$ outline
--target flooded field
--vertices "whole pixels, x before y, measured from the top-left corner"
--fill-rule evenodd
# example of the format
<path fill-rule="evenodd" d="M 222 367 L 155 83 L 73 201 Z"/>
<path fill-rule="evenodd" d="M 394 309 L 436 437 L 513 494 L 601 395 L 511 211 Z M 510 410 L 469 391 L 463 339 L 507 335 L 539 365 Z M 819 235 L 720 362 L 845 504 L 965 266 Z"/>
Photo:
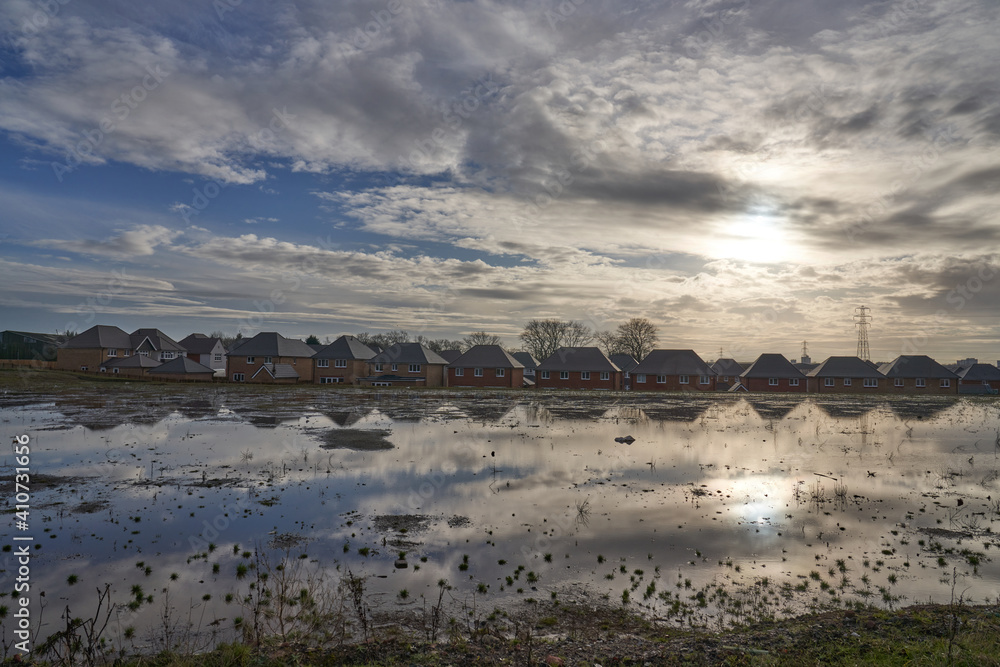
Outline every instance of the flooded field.
<path fill-rule="evenodd" d="M 1000 410 L 995 400 L 576 394 L 328 391 L 324 388 L 108 387 L 98 384 L 56 393 L 9 389 L 0 401 L 0 436 L 31 436 L 31 534 L 35 540 L 30 581 L 36 620 L 42 613 L 42 637 L 57 629 L 67 603 L 76 615 L 91 613 L 105 584 L 120 607 L 110 626 L 139 646 L 155 646 L 166 623 L 228 639 L 245 623 L 264 569 L 274 578 L 293 567 L 298 578 L 335 589 L 347 579 L 362 583 L 369 608 L 417 617 L 441 599 L 462 623 L 485 621 L 493 610 L 530 607 L 530 600 L 625 605 L 672 624 L 708 625 L 801 613 L 811 608 L 865 604 L 888 607 L 958 598 L 984 603 L 1000 596 L 1000 541 L 991 528 L 1000 517 Z M 0 590 L 12 591 L 18 563 L 7 548 L 0 557 Z M 5 488 L 12 488 L 13 453 L 4 457 Z M 13 522 L 4 522 L 1 543 L 12 544 Z"/>

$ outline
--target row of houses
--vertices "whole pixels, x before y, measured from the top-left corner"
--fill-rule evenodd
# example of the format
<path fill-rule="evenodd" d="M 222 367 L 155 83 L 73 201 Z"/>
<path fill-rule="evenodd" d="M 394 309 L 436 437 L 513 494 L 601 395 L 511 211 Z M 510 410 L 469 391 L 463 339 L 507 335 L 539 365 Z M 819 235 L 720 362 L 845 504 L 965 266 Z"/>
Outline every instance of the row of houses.
<path fill-rule="evenodd" d="M 906 355 L 880 365 L 849 356 L 833 356 L 819 364 L 794 364 L 780 354 L 763 354 L 749 364 L 722 357 L 710 365 L 692 350 L 655 349 L 640 361 L 628 355 L 606 355 L 597 347 L 563 347 L 540 362 L 527 352 L 510 353 L 497 345 L 478 345 L 464 352 L 455 349 L 436 353 L 420 343 L 400 343 L 384 349 L 369 347 L 353 336 L 342 336 L 327 345 L 312 345 L 268 331 L 240 340 L 227 351 L 220 340 L 195 333 L 178 342 L 156 329 L 139 329 L 130 334 L 114 326 L 98 325 L 66 341 L 58 348 L 55 367 L 60 369 L 175 380 L 206 381 L 224 378 L 230 382 L 344 384 L 367 386 L 456 387 L 484 387 L 659 391 L 729 391 L 823 393 L 919 393 L 928 394 L 995 393 L 1000 389 L 1000 369 L 969 359 L 951 369 L 924 355 Z"/>

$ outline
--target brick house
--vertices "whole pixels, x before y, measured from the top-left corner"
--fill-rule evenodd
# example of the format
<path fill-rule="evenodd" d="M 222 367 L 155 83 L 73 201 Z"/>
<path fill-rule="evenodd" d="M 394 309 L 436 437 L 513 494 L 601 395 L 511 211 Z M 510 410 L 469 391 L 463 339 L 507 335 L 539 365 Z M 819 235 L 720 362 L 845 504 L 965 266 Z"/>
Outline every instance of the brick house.
<path fill-rule="evenodd" d="M 312 357 L 315 351 L 301 340 L 287 338 L 276 332 L 262 332 L 251 338 L 244 339 L 227 353 L 227 379 L 235 382 L 292 383 L 300 381 L 310 383 L 313 379 L 313 366 Z"/>
<path fill-rule="evenodd" d="M 623 377 L 623 389 L 628 391 L 631 387 L 631 372 L 639 363 L 632 355 L 625 353 L 611 354 L 608 358 L 622 371 Z"/>
<path fill-rule="evenodd" d="M 438 387 L 447 386 L 446 368 L 449 363 L 439 355 L 420 343 L 397 343 L 371 358 L 369 362 L 369 376 L 358 379 L 359 384 L 367 386 L 405 386 Z"/>
<path fill-rule="evenodd" d="M 220 377 L 225 377 L 226 363 L 226 350 L 221 339 L 204 335 L 200 333 L 193 333 L 178 342 L 186 351 L 186 357 L 200 364 L 213 369 Z"/>
<path fill-rule="evenodd" d="M 719 358 L 710 366 L 717 376 L 716 383 L 717 390 L 727 390 L 732 386 L 739 381 L 739 377 L 743 373 L 745 369 L 743 365 L 731 358 Z"/>
<path fill-rule="evenodd" d="M 180 381 L 212 382 L 216 374 L 215 369 L 199 363 L 187 356 L 182 356 L 172 360 L 162 363 L 155 367 L 148 370 L 147 375 L 150 379 Z"/>
<path fill-rule="evenodd" d="M 353 336 L 344 335 L 317 351 L 313 357 L 313 370 L 314 382 L 320 384 L 355 384 L 359 378 L 369 376 L 368 363 L 377 353 Z"/>
<path fill-rule="evenodd" d="M 98 368 L 98 372 L 103 373 L 134 378 L 146 378 L 148 372 L 160 366 L 161 362 L 156 359 L 143 355 L 134 354 L 130 356 L 125 356 L 107 360 Z"/>
<path fill-rule="evenodd" d="M 889 382 L 876 366 L 855 356 L 832 356 L 807 373 L 807 392 L 812 393 L 883 393 L 887 391 Z"/>
<path fill-rule="evenodd" d="M 777 392 L 784 393 L 805 392 L 807 388 L 806 377 L 790 361 L 780 354 L 769 353 L 760 355 L 739 377 L 739 383 L 745 390 L 753 392 Z"/>
<path fill-rule="evenodd" d="M 186 349 L 177 342 L 156 328 L 141 328 L 129 334 L 134 354 L 145 356 L 161 362 L 169 361 L 186 354 Z"/>
<path fill-rule="evenodd" d="M 524 386 L 524 365 L 498 345 L 475 345 L 450 364 L 447 369 L 447 387 L 495 387 L 520 388 Z"/>
<path fill-rule="evenodd" d="M 538 365 L 536 372 L 536 384 L 538 388 L 622 390 L 623 386 L 622 372 L 598 347 L 562 347 Z"/>
<path fill-rule="evenodd" d="M 926 355 L 901 355 L 891 362 L 883 364 L 878 369 L 887 379 L 887 393 L 926 394 L 957 394 L 959 376 Z"/>
<path fill-rule="evenodd" d="M 108 361 L 132 355 L 133 346 L 131 336 L 116 326 L 96 325 L 68 340 L 57 351 L 56 369 L 67 370 L 98 372 L 101 365 Z"/>
<path fill-rule="evenodd" d="M 995 391 L 1000 390 L 1000 369 L 991 364 L 981 363 L 976 363 L 960 367 L 956 372 L 959 378 L 959 393 L 993 393 L 986 388 Z"/>
<path fill-rule="evenodd" d="M 716 373 L 692 350 L 669 350 L 660 349 L 652 351 L 631 370 L 631 388 L 635 391 L 716 391 Z"/>
<path fill-rule="evenodd" d="M 527 385 L 532 385 L 536 382 L 537 376 L 537 369 L 539 362 L 530 352 L 523 351 L 512 353 L 512 356 L 523 365 L 523 375 Z"/>

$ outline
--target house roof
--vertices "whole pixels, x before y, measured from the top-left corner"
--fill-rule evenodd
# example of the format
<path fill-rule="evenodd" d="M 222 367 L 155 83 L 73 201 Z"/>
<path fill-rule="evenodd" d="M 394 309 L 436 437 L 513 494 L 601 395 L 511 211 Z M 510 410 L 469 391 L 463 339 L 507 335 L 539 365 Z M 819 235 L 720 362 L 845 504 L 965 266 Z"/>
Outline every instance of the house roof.
<path fill-rule="evenodd" d="M 524 368 L 523 364 L 506 351 L 499 345 L 475 345 L 450 364 L 451 368 L 468 367 L 511 368 Z"/>
<path fill-rule="evenodd" d="M 440 356 L 450 363 L 454 361 L 459 358 L 462 354 L 461 350 L 455 349 L 451 349 L 447 350 L 443 350 L 438 353 Z"/>
<path fill-rule="evenodd" d="M 731 358 L 721 358 L 712 363 L 711 367 L 718 375 L 725 376 L 739 376 L 745 371 L 744 366 Z"/>
<path fill-rule="evenodd" d="M 118 367 L 119 368 L 155 368 L 161 365 L 161 361 L 142 355 L 137 354 L 126 357 L 121 357 L 105 361 L 100 365 L 110 368 Z"/>
<path fill-rule="evenodd" d="M 855 356 L 831 356 L 806 374 L 810 377 L 859 378 L 881 378 L 885 377 L 880 371 L 867 362 Z"/>
<path fill-rule="evenodd" d="M 1000 369 L 991 364 L 983 363 L 977 363 L 970 366 L 961 368 L 957 371 L 957 375 L 964 380 L 971 381 L 1000 381 Z"/>
<path fill-rule="evenodd" d="M 434 364 L 448 365 L 447 361 L 439 355 L 420 343 L 398 343 L 391 346 L 371 359 L 372 363 Z"/>
<path fill-rule="evenodd" d="M 204 335 L 199 333 L 193 333 L 181 340 L 179 343 L 187 352 L 194 354 L 211 354 L 215 348 L 216 344 L 221 344 L 221 339 Z"/>
<path fill-rule="evenodd" d="M 747 368 L 740 374 L 740 378 L 792 378 L 805 379 L 804 375 L 781 354 L 769 353 L 761 355 Z"/>
<path fill-rule="evenodd" d="M 361 342 L 355 336 L 342 335 L 330 344 L 323 347 L 314 355 L 314 359 L 335 359 L 368 360 L 375 356 L 376 352 Z"/>
<path fill-rule="evenodd" d="M 152 373 L 183 374 L 214 374 L 214 369 L 203 365 L 185 356 L 181 356 L 169 361 L 163 363 L 150 371 Z"/>
<path fill-rule="evenodd" d="M 529 352 L 516 352 L 511 355 L 523 365 L 527 372 L 533 372 L 540 362 Z"/>
<path fill-rule="evenodd" d="M 620 372 L 620 368 L 615 365 L 598 347 L 561 347 L 537 366 L 537 370 L 548 371 L 607 371 Z"/>
<path fill-rule="evenodd" d="M 948 370 L 936 361 L 925 355 L 901 355 L 891 362 L 883 364 L 879 369 L 882 374 L 889 378 L 912 378 L 945 379 L 955 378 L 956 374 Z"/>
<path fill-rule="evenodd" d="M 631 372 L 639 363 L 632 355 L 624 353 L 616 354 L 610 355 L 610 360 L 624 372 Z"/>
<path fill-rule="evenodd" d="M 634 375 L 640 374 L 655 375 L 686 375 L 707 376 L 716 374 L 693 350 L 673 350 L 658 349 L 652 351 L 630 371 Z"/>
<path fill-rule="evenodd" d="M 277 363 L 279 364 L 264 364 L 252 375 L 252 379 L 263 372 L 277 379 L 282 379 L 293 378 L 297 379 L 300 377 L 293 366 L 289 364 Z"/>
<path fill-rule="evenodd" d="M 153 350 L 162 350 L 180 352 L 184 352 L 187 350 L 177 342 L 159 330 L 154 328 L 140 328 L 130 334 L 131 348 L 137 349 L 143 344 L 145 340 L 149 341 Z"/>
<path fill-rule="evenodd" d="M 306 343 L 297 339 L 289 339 L 276 332 L 261 332 L 251 338 L 247 339 L 233 347 L 227 355 L 232 356 L 261 356 L 284 357 L 312 357 L 315 353 Z"/>
<path fill-rule="evenodd" d="M 129 335 L 117 326 L 96 325 L 68 340 L 62 347 L 69 348 L 114 348 L 129 349 L 133 348 Z"/>
<path fill-rule="evenodd" d="M 38 333 L 21 331 L 8 330 L 3 332 L 5 334 L 12 334 L 24 338 L 32 339 L 44 343 L 54 345 L 59 345 L 63 340 L 65 338 L 57 334 Z"/>

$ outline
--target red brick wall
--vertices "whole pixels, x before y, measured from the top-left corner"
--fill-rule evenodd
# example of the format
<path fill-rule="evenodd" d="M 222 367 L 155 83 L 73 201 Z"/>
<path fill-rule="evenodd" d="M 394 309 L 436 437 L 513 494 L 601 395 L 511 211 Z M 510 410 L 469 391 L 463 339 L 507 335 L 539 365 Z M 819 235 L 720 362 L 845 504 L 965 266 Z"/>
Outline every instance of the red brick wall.
<path fill-rule="evenodd" d="M 420 364 L 420 371 L 410 372 L 408 363 L 397 362 L 397 370 L 393 371 L 391 362 L 386 362 L 382 364 L 382 371 L 376 371 L 373 363 L 369 365 L 369 375 L 376 376 L 385 374 L 392 375 L 397 375 L 404 378 L 411 377 L 426 377 L 426 384 L 417 386 L 439 387 L 446 386 L 446 376 L 445 372 L 446 366 L 442 364 Z"/>
<path fill-rule="evenodd" d="M 329 362 L 329 367 L 318 367 L 318 360 L 314 359 L 311 361 L 313 365 L 313 374 L 314 382 L 318 384 L 321 378 L 328 377 L 336 377 L 343 378 L 342 382 L 346 384 L 355 384 L 358 378 L 367 376 L 369 374 L 368 363 L 362 360 L 346 360 L 347 368 L 339 368 L 335 367 L 336 360 L 333 359 L 325 360 Z"/>
<path fill-rule="evenodd" d="M 709 376 L 709 384 L 700 384 L 701 376 L 688 375 L 688 381 L 685 385 L 680 383 L 680 375 L 669 375 L 665 377 L 666 382 L 662 383 L 657 382 L 657 375 L 645 374 L 645 383 L 637 382 L 637 374 L 633 372 L 630 376 L 631 391 L 716 391 L 716 376 Z"/>
<path fill-rule="evenodd" d="M 889 378 L 885 381 L 888 385 L 885 393 L 925 394 L 936 395 L 952 395 L 958 393 L 958 379 L 951 379 L 950 383 L 950 387 L 944 388 L 940 387 L 940 379 L 925 379 L 926 386 L 922 388 L 916 387 L 916 378 L 904 378 L 902 387 L 895 386 L 895 378 Z"/>
<path fill-rule="evenodd" d="M 856 378 L 851 378 L 851 386 L 845 386 L 842 378 L 834 378 L 834 387 L 825 386 L 826 378 L 808 378 L 808 391 L 811 393 L 854 393 L 858 394 L 879 393 L 887 393 L 893 380 L 878 378 L 878 387 L 864 387 L 864 379 Z"/>
<path fill-rule="evenodd" d="M 803 393 L 807 391 L 807 383 L 806 379 L 800 379 L 798 386 L 789 385 L 790 379 L 779 378 L 777 386 L 769 385 L 769 378 L 747 378 L 741 379 L 741 383 L 750 391 L 755 392 L 788 393 Z"/>
<path fill-rule="evenodd" d="M 463 376 L 457 376 L 455 367 L 447 369 L 448 387 L 496 387 L 519 388 L 523 386 L 523 368 L 504 369 L 505 373 L 504 377 L 496 377 L 496 368 L 484 367 L 482 377 L 476 377 L 474 368 L 463 368 Z"/>
<path fill-rule="evenodd" d="M 971 381 L 961 380 L 961 386 L 982 386 L 982 381 L 980 380 Z M 1000 390 L 1000 381 L 989 381 L 989 385 L 991 388 Z"/>
<path fill-rule="evenodd" d="M 608 380 L 600 380 L 600 371 L 591 371 L 590 380 L 582 380 L 580 371 L 570 371 L 568 380 L 560 380 L 560 371 L 549 371 L 550 379 L 543 379 L 543 371 L 539 370 L 536 374 L 536 387 L 542 388 L 622 390 L 622 372 L 611 372 Z"/>
<path fill-rule="evenodd" d="M 57 360 L 55 366 L 58 369 L 64 370 L 79 371 L 82 366 L 87 366 L 90 372 L 98 372 L 100 365 L 108 359 L 107 354 L 107 350 L 94 348 L 61 348 L 57 350 Z M 119 349 L 119 356 L 123 351 Z"/>
<path fill-rule="evenodd" d="M 246 382 L 250 382 L 252 377 L 261 367 L 265 362 L 266 356 L 254 356 L 254 364 L 247 364 L 247 355 L 231 355 L 226 357 L 226 378 L 231 381 L 234 373 L 244 373 Z M 299 382 L 313 382 L 313 359 L 305 357 L 272 357 L 270 362 L 288 364 L 292 366 L 299 375 Z M 258 376 L 257 381 L 261 381 L 262 376 Z M 269 378 L 267 381 L 274 381 Z"/>

